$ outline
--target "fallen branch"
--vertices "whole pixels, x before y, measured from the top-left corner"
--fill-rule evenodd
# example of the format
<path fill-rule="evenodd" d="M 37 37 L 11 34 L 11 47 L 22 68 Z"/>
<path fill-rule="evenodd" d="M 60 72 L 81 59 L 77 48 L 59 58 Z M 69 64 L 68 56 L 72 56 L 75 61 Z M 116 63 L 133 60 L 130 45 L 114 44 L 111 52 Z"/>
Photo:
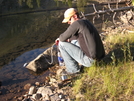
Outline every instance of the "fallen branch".
<path fill-rule="evenodd" d="M 134 9 L 134 6 L 128 6 L 130 7 L 125 7 L 113 9 L 101 11 L 99 9 L 99 11 L 87 14 L 85 14 L 85 16 L 89 16 L 98 14 L 102 14 L 110 12 L 114 12 L 126 10 Z"/>

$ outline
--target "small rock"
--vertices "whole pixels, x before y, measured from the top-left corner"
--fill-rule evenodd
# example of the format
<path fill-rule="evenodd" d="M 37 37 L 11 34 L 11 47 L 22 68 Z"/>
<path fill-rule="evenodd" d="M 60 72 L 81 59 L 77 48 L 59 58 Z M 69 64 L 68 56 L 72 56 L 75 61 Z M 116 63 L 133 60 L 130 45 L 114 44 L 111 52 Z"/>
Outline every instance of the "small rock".
<path fill-rule="evenodd" d="M 31 95 L 35 93 L 36 91 L 36 87 L 35 86 L 31 86 L 29 90 L 29 93 L 27 94 Z"/>
<path fill-rule="evenodd" d="M 76 98 L 85 98 L 83 97 L 85 96 L 80 93 L 76 95 Z"/>
<path fill-rule="evenodd" d="M 48 94 L 45 96 L 45 100 L 50 101 L 50 98 Z"/>
<path fill-rule="evenodd" d="M 38 82 L 35 83 L 36 86 L 40 86 L 40 83 Z"/>
<path fill-rule="evenodd" d="M 10 94 L 11 93 L 15 92 L 13 90 L 9 90 Z"/>
<path fill-rule="evenodd" d="M 58 75 L 56 76 L 60 76 L 62 71 L 64 70 L 62 69 L 58 69 L 56 74 Z"/>
<path fill-rule="evenodd" d="M 24 88 L 26 90 L 28 90 L 31 86 L 31 84 L 29 83 L 25 85 Z"/>
<path fill-rule="evenodd" d="M 62 93 L 65 92 L 61 89 L 57 89 L 57 93 Z"/>
<path fill-rule="evenodd" d="M 22 90 L 18 89 L 17 92 L 20 92 Z"/>
<path fill-rule="evenodd" d="M 107 101 L 113 101 L 113 100 L 109 98 L 107 99 L 105 100 Z"/>
<path fill-rule="evenodd" d="M 60 93 L 59 98 L 61 98 L 62 100 L 63 96 L 62 93 L 61 95 Z"/>
<path fill-rule="evenodd" d="M 55 83 L 53 82 L 57 82 L 58 81 L 54 78 L 50 78 L 50 82 Z"/>
<path fill-rule="evenodd" d="M 61 99 L 61 101 L 67 101 L 65 99 Z"/>
<path fill-rule="evenodd" d="M 58 83 L 56 82 L 50 84 L 57 88 L 58 87 L 59 87 Z"/>
<path fill-rule="evenodd" d="M 45 87 L 44 89 L 43 87 L 41 93 L 44 98 L 46 95 L 51 95 L 52 93 L 52 91 L 50 87 Z"/>
<path fill-rule="evenodd" d="M 29 98 L 25 98 L 21 101 L 33 101 Z"/>
<path fill-rule="evenodd" d="M 32 97 L 32 98 L 37 101 L 43 96 L 40 94 L 33 94 Z"/>
<path fill-rule="evenodd" d="M 59 94 L 54 94 L 50 96 L 51 101 L 60 101 L 61 100 L 58 95 Z"/>
<path fill-rule="evenodd" d="M 18 97 L 18 100 L 22 101 L 23 99 L 22 95 L 21 97 Z"/>

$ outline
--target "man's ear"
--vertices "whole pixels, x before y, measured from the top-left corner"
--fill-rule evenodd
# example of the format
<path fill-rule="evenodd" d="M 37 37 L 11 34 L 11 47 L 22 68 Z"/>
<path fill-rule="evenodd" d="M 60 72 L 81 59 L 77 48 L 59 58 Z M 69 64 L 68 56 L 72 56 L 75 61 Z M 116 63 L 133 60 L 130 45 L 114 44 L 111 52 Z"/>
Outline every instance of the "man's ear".
<path fill-rule="evenodd" d="M 74 13 L 74 18 L 77 19 L 79 17 L 75 14 Z"/>

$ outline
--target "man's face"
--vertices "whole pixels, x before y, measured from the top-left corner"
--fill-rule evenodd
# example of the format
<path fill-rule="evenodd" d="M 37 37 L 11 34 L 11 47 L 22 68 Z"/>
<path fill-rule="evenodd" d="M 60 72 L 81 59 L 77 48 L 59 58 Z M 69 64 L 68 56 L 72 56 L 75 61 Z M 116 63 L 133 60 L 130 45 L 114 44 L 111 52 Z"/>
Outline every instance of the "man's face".
<path fill-rule="evenodd" d="M 69 21 L 67 21 L 69 22 L 67 23 L 71 25 L 74 21 L 76 21 L 74 16 L 75 15 L 71 16 Z"/>

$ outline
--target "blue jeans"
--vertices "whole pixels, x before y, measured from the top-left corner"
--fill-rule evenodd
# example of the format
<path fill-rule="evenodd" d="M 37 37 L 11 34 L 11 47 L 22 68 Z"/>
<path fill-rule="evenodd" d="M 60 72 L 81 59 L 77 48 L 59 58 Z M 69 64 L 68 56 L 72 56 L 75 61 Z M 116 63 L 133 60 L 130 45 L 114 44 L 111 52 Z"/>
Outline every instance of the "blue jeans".
<path fill-rule="evenodd" d="M 64 60 L 66 68 L 66 71 L 70 73 L 75 73 L 80 72 L 80 68 L 78 64 L 79 63 L 84 66 L 86 67 L 90 67 L 94 61 L 94 60 L 85 55 L 82 50 L 81 50 L 79 46 L 78 41 L 74 40 L 73 39 L 72 43 L 66 42 L 59 42 L 59 49 Z"/>

